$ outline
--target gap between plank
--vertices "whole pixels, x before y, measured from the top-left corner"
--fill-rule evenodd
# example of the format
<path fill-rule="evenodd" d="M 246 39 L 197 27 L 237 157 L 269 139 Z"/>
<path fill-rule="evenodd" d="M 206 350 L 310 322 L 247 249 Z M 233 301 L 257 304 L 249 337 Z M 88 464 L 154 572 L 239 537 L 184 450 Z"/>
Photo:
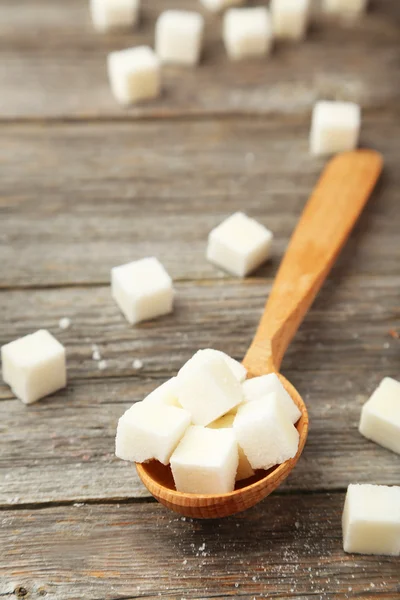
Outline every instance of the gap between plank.
<path fill-rule="evenodd" d="M 38 510 L 61 507 L 75 507 L 80 508 L 84 506 L 97 505 L 114 505 L 147 504 L 159 504 L 152 496 L 146 496 L 144 497 L 135 497 L 95 498 L 72 500 L 51 500 L 43 502 L 7 504 L 0 504 L 0 511 L 25 510 Z M 274 491 L 274 497 L 301 496 L 308 496 L 345 494 L 347 488 L 336 488 L 331 490 L 320 489 L 310 490 L 302 490 Z"/>
<path fill-rule="evenodd" d="M 49 124 L 67 125 L 71 124 L 96 125 L 100 123 L 104 125 L 111 124 L 161 122 L 204 122 L 216 120 L 227 121 L 247 120 L 274 121 L 278 120 L 288 123 L 301 123 L 306 118 L 310 118 L 311 108 L 300 112 L 287 113 L 275 111 L 263 112 L 240 110 L 227 112 L 217 111 L 191 111 L 178 113 L 161 111 L 150 114 L 127 114 L 122 111 L 120 116 L 114 115 L 95 115 L 40 117 L 31 116 L 15 117 L 0 117 L 0 124 L 4 126 L 11 126 L 24 124 L 36 126 Z M 400 113 L 397 105 L 390 106 L 384 104 L 366 108 L 363 112 L 363 117 L 370 116 L 381 116 L 384 109 L 384 119 L 397 117 Z"/>

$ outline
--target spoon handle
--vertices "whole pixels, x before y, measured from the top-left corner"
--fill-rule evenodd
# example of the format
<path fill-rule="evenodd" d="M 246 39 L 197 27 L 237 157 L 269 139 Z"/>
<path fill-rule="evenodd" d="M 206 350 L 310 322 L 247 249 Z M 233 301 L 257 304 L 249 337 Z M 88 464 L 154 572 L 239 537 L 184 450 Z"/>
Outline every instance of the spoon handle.
<path fill-rule="evenodd" d="M 253 376 L 279 370 L 285 352 L 341 250 L 371 193 L 382 170 L 383 164 L 382 156 L 378 152 L 371 150 L 358 150 L 340 154 L 331 159 L 322 174 L 303 212 L 290 241 L 285 255 L 282 261 L 255 336 L 243 362 Z"/>

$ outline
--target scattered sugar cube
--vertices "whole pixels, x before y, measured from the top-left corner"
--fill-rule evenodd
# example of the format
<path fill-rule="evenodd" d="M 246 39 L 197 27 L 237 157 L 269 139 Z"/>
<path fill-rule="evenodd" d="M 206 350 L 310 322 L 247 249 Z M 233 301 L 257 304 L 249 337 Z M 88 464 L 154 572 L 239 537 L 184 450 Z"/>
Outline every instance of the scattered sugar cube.
<path fill-rule="evenodd" d="M 112 52 L 108 55 L 108 71 L 111 88 L 115 97 L 120 103 L 125 105 L 137 102 L 143 100 L 156 98 L 160 94 L 161 84 L 161 71 L 159 59 L 152 49 L 146 46 L 140 46 L 124 50 Z"/>
<path fill-rule="evenodd" d="M 209 10 L 213 12 L 220 12 L 224 10 L 229 7 L 236 6 L 244 4 L 245 0 L 201 0 L 202 4 Z"/>
<path fill-rule="evenodd" d="M 238 455 L 239 459 L 237 471 L 236 476 L 236 482 L 250 477 L 254 475 L 254 471 L 251 466 L 242 448 L 238 445 Z M 232 413 L 228 413 L 210 424 L 208 427 L 214 429 L 232 429 L 235 416 L 236 415 Z"/>
<path fill-rule="evenodd" d="M 150 402 L 139 402 L 126 411 L 119 420 L 117 429 L 116 442 L 116 456 L 124 460 L 136 462 L 145 462 L 155 458 L 165 465 L 169 462 L 171 455 L 190 424 L 190 414 L 181 408 L 160 403 L 156 407 Z"/>
<path fill-rule="evenodd" d="M 195 359 L 196 361 L 200 361 L 203 357 L 206 362 L 211 355 L 218 356 L 222 357 L 231 371 L 235 378 L 241 383 L 245 381 L 247 374 L 247 369 L 238 361 L 234 359 L 225 353 L 221 351 L 212 349 L 203 349 L 197 351 L 191 360 Z"/>
<path fill-rule="evenodd" d="M 343 545 L 345 552 L 353 553 L 391 555 L 400 556 L 400 486 L 391 486 L 363 484 L 363 485 L 352 484 L 348 486 L 342 519 L 343 537 Z"/>
<path fill-rule="evenodd" d="M 246 402 L 250 402 L 257 400 L 265 399 L 266 400 L 271 399 L 271 394 L 276 396 L 279 402 L 294 425 L 297 422 L 301 416 L 301 412 L 289 394 L 284 387 L 279 378 L 274 372 L 266 375 L 252 378 L 245 381 L 242 385 L 243 394 Z"/>
<path fill-rule="evenodd" d="M 207 256 L 208 260 L 236 276 L 243 277 L 256 269 L 268 258 L 273 237 L 272 233 L 262 225 L 240 212 L 236 212 L 209 233 Z"/>
<path fill-rule="evenodd" d="M 276 397 L 273 401 L 256 400 L 245 403 L 239 407 L 233 425 L 238 443 L 243 449 L 253 469 L 268 469 L 273 466 L 280 464 L 295 456 L 299 442 L 299 434 Z"/>
<path fill-rule="evenodd" d="M 156 24 L 155 37 L 155 44 L 156 52 L 161 61 L 165 63 L 173 63 L 187 65 L 194 65 L 199 62 L 202 46 L 204 26 L 204 19 L 202 15 L 196 12 L 180 10 L 165 10 L 159 17 Z"/>
<path fill-rule="evenodd" d="M 225 13 L 223 23 L 223 38 L 226 50 L 230 59 L 237 60 L 250 57 L 267 55 L 272 46 L 273 38 L 272 22 L 267 8 L 263 7 L 252 7 L 248 8 L 230 9 Z"/>
<path fill-rule="evenodd" d="M 195 354 L 182 368 L 178 374 L 178 400 L 183 407 L 191 413 L 193 423 L 197 425 L 207 425 L 232 409 L 243 401 L 243 396 L 240 384 L 233 374 L 222 354 L 211 351 L 206 350 Z"/>
<path fill-rule="evenodd" d="M 139 14 L 140 4 L 140 0 L 90 0 L 90 7 L 93 25 L 98 31 L 102 32 L 123 27 L 131 27 L 137 23 Z"/>
<path fill-rule="evenodd" d="M 173 377 L 158 387 L 146 397 L 143 401 L 144 402 L 153 404 L 155 406 L 160 404 L 182 408 L 179 402 L 178 397 L 178 391 L 177 378 Z"/>
<path fill-rule="evenodd" d="M 344 17 L 348 17 L 352 18 L 360 15 L 366 11 L 368 0 L 322 0 L 322 10 L 326 13 L 332 15 Z"/>
<path fill-rule="evenodd" d="M 233 491 L 238 464 L 238 448 L 234 433 L 228 429 L 221 429 L 215 430 L 198 426 L 190 426 L 186 432 L 170 459 L 172 473 L 177 491 L 188 493 L 203 494 L 223 494 Z"/>
<path fill-rule="evenodd" d="M 2 371 L 3 379 L 11 388 L 14 394 L 26 404 L 31 404 L 44 397 L 49 395 L 66 386 L 66 362 L 65 349 L 47 330 L 40 330 L 34 333 L 18 339 L 1 347 Z"/>
<path fill-rule="evenodd" d="M 400 454 L 400 382 L 388 377 L 385 377 L 370 398 L 364 405 L 362 409 L 359 430 L 362 435 L 388 449 Z"/>
<path fill-rule="evenodd" d="M 274 35 L 277 38 L 299 40 L 304 38 L 308 24 L 310 11 L 310 0 L 271 0 L 270 6 Z"/>
<path fill-rule="evenodd" d="M 172 312 L 174 292 L 171 279 L 161 263 L 155 258 L 145 258 L 112 269 L 111 274 L 112 295 L 126 318 L 132 324 L 151 319 Z"/>
<path fill-rule="evenodd" d="M 321 101 L 316 103 L 313 110 L 310 137 L 310 150 L 313 155 L 327 155 L 352 150 L 357 147 L 359 138 L 361 122 L 361 113 L 360 108 L 356 103 L 348 102 Z"/>

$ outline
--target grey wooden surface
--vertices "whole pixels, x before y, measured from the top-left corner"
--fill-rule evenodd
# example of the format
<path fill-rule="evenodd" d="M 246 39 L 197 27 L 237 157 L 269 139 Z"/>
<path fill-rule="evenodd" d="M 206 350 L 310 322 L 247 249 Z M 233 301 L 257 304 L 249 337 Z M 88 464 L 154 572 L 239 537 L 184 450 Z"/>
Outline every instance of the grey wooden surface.
<path fill-rule="evenodd" d="M 267 597 L 286 598 L 400 598 L 400 562 L 395 558 L 345 555 L 341 547 L 340 517 L 346 486 L 351 482 L 400 484 L 400 457 L 365 440 L 356 432 L 361 405 L 384 375 L 400 378 L 400 341 L 393 335 L 400 330 L 400 198 L 399 41 L 400 3 L 395 0 L 373 2 L 370 14 L 353 28 L 317 20 L 304 45 L 281 44 L 269 61 L 229 64 L 219 39 L 220 19 L 208 17 L 205 58 L 198 70 L 166 69 L 164 97 L 154 103 L 123 110 L 114 103 L 107 85 L 103 60 L 109 50 L 152 40 L 153 21 L 164 6 L 198 7 L 197 1 L 147 2 L 138 33 L 99 36 L 91 30 L 85 0 L 0 1 L 0 345 L 45 326 L 67 347 L 69 388 L 28 408 L 14 398 L 8 387 L 0 383 L 0 597 L 83 599 Z M 307 140 L 311 106 L 318 97 L 352 99 L 363 104 L 362 144 L 382 151 L 385 161 L 384 175 L 341 256 L 287 354 L 282 370 L 307 400 L 311 421 L 309 439 L 302 459 L 283 487 L 250 512 L 213 523 L 184 521 L 151 500 L 130 466 L 113 457 L 115 423 L 124 410 L 172 374 L 198 347 L 214 346 L 240 359 L 248 346 L 290 234 L 325 162 L 309 156 Z M 150 254 L 158 255 L 174 278 L 177 294 L 175 314 L 132 328 L 125 322 L 109 295 L 110 267 Z M 244 210 L 275 231 L 272 259 L 249 279 L 240 281 L 220 272 L 204 260 L 205 242 L 210 229 L 235 210 Z M 101 371 L 92 359 L 91 344 L 98 344 L 108 367 Z M 62 332 L 57 324 L 64 315 L 71 319 L 71 328 Z M 133 359 L 143 360 L 143 370 L 133 370 Z"/>

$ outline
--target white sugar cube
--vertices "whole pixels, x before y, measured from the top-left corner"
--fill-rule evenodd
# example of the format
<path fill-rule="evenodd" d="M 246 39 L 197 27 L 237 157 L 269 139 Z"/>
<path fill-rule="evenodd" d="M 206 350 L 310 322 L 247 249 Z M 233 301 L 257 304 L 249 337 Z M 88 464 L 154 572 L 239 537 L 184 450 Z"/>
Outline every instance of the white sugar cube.
<path fill-rule="evenodd" d="M 310 9 L 310 0 L 272 0 L 270 7 L 274 34 L 276 38 L 299 40 L 305 37 L 306 31 L 308 25 Z"/>
<path fill-rule="evenodd" d="M 200 361 L 204 358 L 206 362 L 211 355 L 222 357 L 231 371 L 235 378 L 241 383 L 245 381 L 247 374 L 247 369 L 238 361 L 234 359 L 225 353 L 221 351 L 212 349 L 203 349 L 197 351 L 190 361 L 194 362 Z"/>
<path fill-rule="evenodd" d="M 136 462 L 145 462 L 155 458 L 164 464 L 168 464 L 171 455 L 190 424 L 190 414 L 184 409 L 161 404 L 155 405 L 148 402 L 139 402 L 126 411 L 119 420 L 117 430 L 115 455 L 124 460 Z"/>
<path fill-rule="evenodd" d="M 347 18 L 348 17 L 352 18 L 357 16 L 365 12 L 367 7 L 368 0 L 322 0 L 322 10 L 326 13 L 332 15 L 339 16 Z"/>
<path fill-rule="evenodd" d="M 230 9 L 225 13 L 223 23 L 223 38 L 226 50 L 230 59 L 234 60 L 238 60 L 249 57 L 260 56 L 265 56 L 271 50 L 273 39 L 273 32 L 271 19 L 268 10 L 264 7 L 254 7 L 248 8 Z"/>
<path fill-rule="evenodd" d="M 172 312 L 174 292 L 171 279 L 162 265 L 155 257 L 143 259 L 113 268 L 111 272 L 111 279 L 112 295 L 118 305 L 128 321 L 133 324 L 142 321 L 151 319 Z"/>
<path fill-rule="evenodd" d="M 273 401 L 256 400 L 251 402 L 245 403 L 239 407 L 233 425 L 238 443 L 243 449 L 253 469 L 266 469 L 282 463 L 296 455 L 299 442 L 299 434 L 276 397 Z"/>
<path fill-rule="evenodd" d="M 362 409 L 359 430 L 362 435 L 388 449 L 400 454 L 400 382 L 388 377 L 385 377 L 370 398 L 364 405 Z"/>
<path fill-rule="evenodd" d="M 150 47 L 144 46 L 140 46 L 124 50 L 112 52 L 108 56 L 108 73 L 112 91 L 116 99 L 122 104 L 126 105 L 140 101 L 155 98 L 160 94 L 161 84 L 161 75 L 160 60 Z"/>
<path fill-rule="evenodd" d="M 140 0 L 90 0 L 90 6 L 92 19 L 94 27 L 99 31 L 103 32 L 119 28 L 125 28 L 134 26 L 138 21 L 140 5 Z"/>
<path fill-rule="evenodd" d="M 200 353 L 196 353 L 182 368 L 178 374 L 178 399 L 181 405 L 191 413 L 193 423 L 197 425 L 207 425 L 232 409 L 243 401 L 241 386 L 222 354 L 205 350 Z"/>
<path fill-rule="evenodd" d="M 195 12 L 180 10 L 169 10 L 162 12 L 157 21 L 155 32 L 155 45 L 156 53 L 163 63 L 173 63 L 185 65 L 196 65 L 199 61 L 202 47 L 204 24 L 204 20 L 203 16 Z"/>
<path fill-rule="evenodd" d="M 202 4 L 209 10 L 213 12 L 220 12 L 230 7 L 239 5 L 244 4 L 245 0 L 201 0 Z"/>
<path fill-rule="evenodd" d="M 159 405 L 160 404 L 182 408 L 179 402 L 178 397 L 178 393 L 177 378 L 173 377 L 158 387 L 146 397 L 143 401 L 144 402 L 155 405 Z"/>
<path fill-rule="evenodd" d="M 251 466 L 242 448 L 238 445 L 238 455 L 239 459 L 237 471 L 236 476 L 236 482 L 250 477 L 254 475 L 254 471 Z M 232 413 L 228 413 L 210 424 L 208 427 L 214 429 L 232 429 L 235 416 L 236 415 Z"/>
<path fill-rule="evenodd" d="M 315 104 L 312 115 L 312 120 L 310 136 L 310 150 L 313 155 L 327 155 L 352 150 L 357 147 L 359 138 L 361 122 L 361 113 L 360 108 L 356 103 L 348 102 L 320 101 Z"/>
<path fill-rule="evenodd" d="M 301 412 L 289 394 L 284 387 L 279 378 L 274 372 L 266 375 L 252 378 L 245 381 L 242 385 L 243 394 L 246 402 L 250 402 L 263 399 L 270 402 L 274 395 L 276 395 L 278 401 L 284 409 L 293 424 L 297 422 L 301 416 Z"/>
<path fill-rule="evenodd" d="M 233 491 L 238 464 L 238 447 L 233 431 L 226 429 L 215 430 L 197 426 L 191 426 L 186 432 L 170 459 L 171 468 L 176 488 L 180 492 L 200 494 L 223 494 Z"/>
<path fill-rule="evenodd" d="M 209 233 L 207 255 L 208 260 L 232 274 L 240 277 L 244 277 L 265 262 L 268 258 L 273 237 L 272 233 L 266 228 L 255 220 L 240 212 L 236 212 Z"/>
<path fill-rule="evenodd" d="M 18 339 L 1 347 L 2 371 L 3 379 L 11 388 L 14 394 L 26 404 L 30 404 L 66 386 L 66 364 L 65 349 L 47 330 L 40 330 L 34 333 Z"/>
<path fill-rule="evenodd" d="M 345 552 L 353 553 L 387 555 L 400 556 L 400 487 L 364 484 L 362 485 L 352 484 L 348 486 L 342 519 L 343 537 L 343 545 Z"/>

